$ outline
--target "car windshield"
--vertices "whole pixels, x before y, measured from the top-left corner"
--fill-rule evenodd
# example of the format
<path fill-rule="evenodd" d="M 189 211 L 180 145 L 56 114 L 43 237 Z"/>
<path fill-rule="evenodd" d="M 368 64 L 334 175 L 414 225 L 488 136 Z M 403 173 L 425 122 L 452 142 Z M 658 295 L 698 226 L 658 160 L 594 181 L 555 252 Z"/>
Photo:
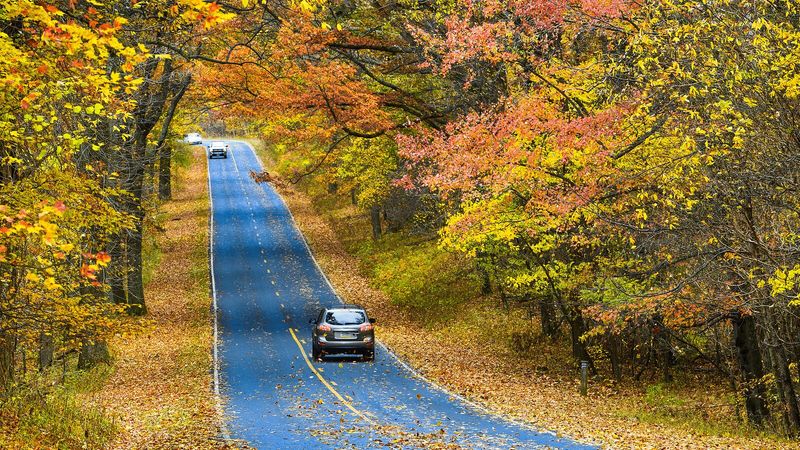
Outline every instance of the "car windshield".
<path fill-rule="evenodd" d="M 213 145 L 211 146 L 216 147 L 223 147 L 226 145 L 222 142 L 215 142 L 211 144 Z"/>
<path fill-rule="evenodd" d="M 325 322 L 332 325 L 354 325 L 363 324 L 365 321 L 365 315 L 362 311 L 352 310 L 335 310 L 333 311 L 328 311 L 325 318 Z"/>

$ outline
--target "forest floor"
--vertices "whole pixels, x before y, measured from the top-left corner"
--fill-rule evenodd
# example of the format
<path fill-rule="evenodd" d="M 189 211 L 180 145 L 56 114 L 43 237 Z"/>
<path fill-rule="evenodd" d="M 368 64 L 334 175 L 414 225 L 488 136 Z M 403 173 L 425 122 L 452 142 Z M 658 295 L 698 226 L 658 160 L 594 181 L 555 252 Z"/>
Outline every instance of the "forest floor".
<path fill-rule="evenodd" d="M 479 280 L 470 280 L 462 263 L 438 250 L 434 237 L 388 234 L 381 241 L 371 242 L 368 218 L 342 195 L 332 195 L 311 185 L 299 186 L 276 183 L 327 276 L 345 301 L 362 304 L 378 318 L 378 338 L 429 379 L 496 412 L 582 441 L 598 443 L 608 448 L 689 449 L 725 448 L 756 449 L 800 448 L 800 444 L 751 429 L 738 421 L 735 402 L 723 380 L 713 376 L 676 372 L 673 383 L 661 383 L 657 373 L 646 373 L 640 381 L 591 380 L 588 397 L 579 396 L 577 371 L 568 351 L 568 341 L 553 342 L 537 334 L 538 324 L 520 309 L 503 310 L 497 298 L 466 293 L 479 291 Z M 272 167 L 269 154 L 254 141 L 260 157 Z"/>
<path fill-rule="evenodd" d="M 212 335 L 208 267 L 208 197 L 205 153 L 201 147 L 195 147 L 192 152 L 183 154 L 185 168 L 178 167 L 173 188 L 173 199 L 163 204 L 148 231 L 155 241 L 149 244 L 146 290 L 148 313 L 144 332 L 133 336 L 120 337 L 109 343 L 114 359 L 114 370 L 100 390 L 92 392 L 85 400 L 102 408 L 116 423 L 118 430 L 111 448 L 186 449 L 225 448 L 224 444 L 215 437 L 219 435 L 219 418 L 212 389 L 211 356 Z"/>

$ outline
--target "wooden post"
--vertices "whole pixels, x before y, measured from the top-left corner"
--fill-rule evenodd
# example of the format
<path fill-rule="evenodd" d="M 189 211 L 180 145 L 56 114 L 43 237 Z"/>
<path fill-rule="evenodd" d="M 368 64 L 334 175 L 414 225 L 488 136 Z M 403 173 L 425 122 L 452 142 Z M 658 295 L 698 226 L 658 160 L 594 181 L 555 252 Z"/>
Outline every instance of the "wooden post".
<path fill-rule="evenodd" d="M 587 383 L 589 362 L 587 361 L 581 361 L 580 366 L 581 377 L 580 392 L 582 396 L 586 396 L 588 391 Z"/>

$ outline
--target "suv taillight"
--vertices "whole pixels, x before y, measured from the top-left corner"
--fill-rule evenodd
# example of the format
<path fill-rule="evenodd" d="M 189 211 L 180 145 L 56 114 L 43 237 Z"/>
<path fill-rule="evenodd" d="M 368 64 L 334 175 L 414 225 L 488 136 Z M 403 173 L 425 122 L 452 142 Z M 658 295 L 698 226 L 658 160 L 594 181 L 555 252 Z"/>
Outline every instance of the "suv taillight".
<path fill-rule="evenodd" d="M 359 329 L 360 332 L 366 332 L 371 331 L 375 328 L 374 327 L 371 323 L 367 323 L 362 325 L 361 325 Z"/>
<path fill-rule="evenodd" d="M 329 332 L 331 331 L 331 327 L 327 325 L 323 324 L 322 324 L 318 326 L 318 331 L 325 332 Z"/>

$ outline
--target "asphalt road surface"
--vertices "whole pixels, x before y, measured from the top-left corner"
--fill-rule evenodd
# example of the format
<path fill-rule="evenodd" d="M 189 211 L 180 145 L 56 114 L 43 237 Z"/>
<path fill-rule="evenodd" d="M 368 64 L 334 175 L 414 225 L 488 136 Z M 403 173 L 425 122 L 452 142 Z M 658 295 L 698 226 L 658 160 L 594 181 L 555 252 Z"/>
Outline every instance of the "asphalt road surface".
<path fill-rule="evenodd" d="M 217 306 L 219 378 L 229 436 L 261 449 L 340 448 L 592 448 L 491 415 L 422 379 L 381 346 L 377 347 L 375 363 L 358 362 L 345 357 L 318 362 L 310 360 L 310 326 L 308 322 L 322 304 L 336 304 L 340 301 L 314 261 L 280 196 L 269 185 L 254 183 L 248 172 L 262 169 L 251 147 L 245 143 L 229 141 L 229 158 L 209 160 L 209 180 L 212 203 L 212 234 L 213 282 Z M 371 312 L 380 327 L 380 310 Z"/>

